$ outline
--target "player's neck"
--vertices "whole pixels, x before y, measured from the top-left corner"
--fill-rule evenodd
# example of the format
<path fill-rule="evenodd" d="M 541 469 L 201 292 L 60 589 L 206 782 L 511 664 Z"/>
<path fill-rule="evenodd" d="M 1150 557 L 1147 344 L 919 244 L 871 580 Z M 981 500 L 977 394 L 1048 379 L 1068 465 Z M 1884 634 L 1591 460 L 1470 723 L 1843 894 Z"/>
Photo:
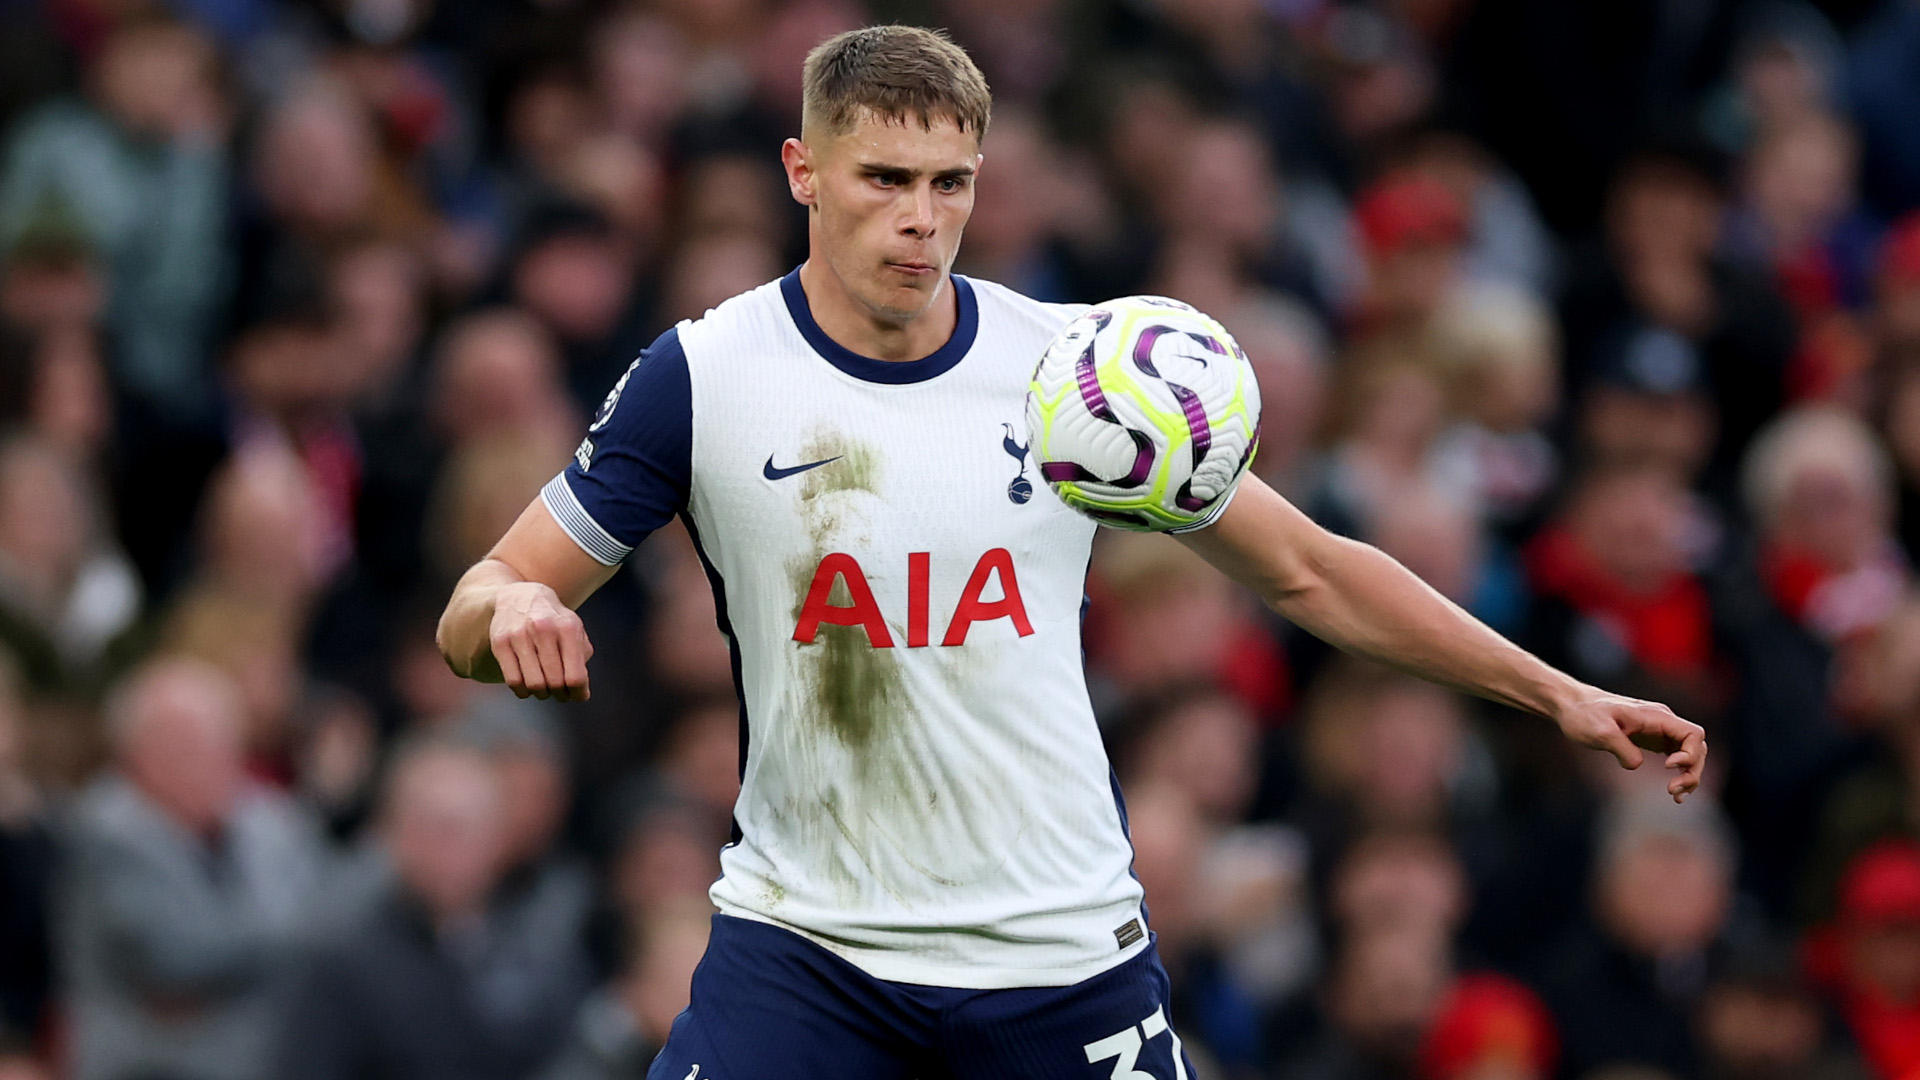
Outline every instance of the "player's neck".
<path fill-rule="evenodd" d="M 814 321 L 830 339 L 858 355 L 886 361 L 903 362 L 922 359 L 938 351 L 952 337 L 958 321 L 958 311 L 951 280 L 942 280 L 939 294 L 928 310 L 902 324 L 880 318 L 855 299 L 822 260 L 811 257 L 800 269 L 800 282 Z"/>

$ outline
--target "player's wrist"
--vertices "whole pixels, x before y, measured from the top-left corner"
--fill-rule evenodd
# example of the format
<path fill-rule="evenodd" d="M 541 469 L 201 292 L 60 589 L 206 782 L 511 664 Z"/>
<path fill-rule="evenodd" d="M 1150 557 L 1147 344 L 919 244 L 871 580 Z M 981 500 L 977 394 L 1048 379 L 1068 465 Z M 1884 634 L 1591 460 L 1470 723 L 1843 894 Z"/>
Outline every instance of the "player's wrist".
<path fill-rule="evenodd" d="M 1562 726 L 1600 693 L 1596 689 L 1559 671 L 1548 668 L 1546 675 L 1536 681 L 1528 696 L 1527 705 L 1532 711 Z"/>

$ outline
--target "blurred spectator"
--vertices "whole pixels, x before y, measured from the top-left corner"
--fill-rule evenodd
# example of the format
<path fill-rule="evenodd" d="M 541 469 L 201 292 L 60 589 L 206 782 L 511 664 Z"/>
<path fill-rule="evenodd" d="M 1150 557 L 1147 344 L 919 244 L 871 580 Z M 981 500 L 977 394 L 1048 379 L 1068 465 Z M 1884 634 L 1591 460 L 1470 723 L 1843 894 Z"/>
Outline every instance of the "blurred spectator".
<path fill-rule="evenodd" d="M 198 31 L 160 18 L 128 20 L 110 35 L 89 68 L 90 101 L 55 100 L 24 117 L 8 143 L 0 184 L 0 248 L 9 246 L 30 229 L 55 225 L 76 229 L 98 251 L 110 274 L 107 318 L 116 335 L 115 374 L 122 388 L 157 409 L 183 416 L 207 416 L 213 385 L 208 361 L 231 277 L 222 219 L 228 196 L 225 144 L 228 106 L 216 81 L 214 46 Z"/>
<path fill-rule="evenodd" d="M 679 31 L 659 14 L 635 9 L 619 10 L 598 26 L 592 38 L 594 82 L 598 103 L 612 129 L 644 146 L 663 146 L 677 117 L 688 105 L 690 53 Z"/>
<path fill-rule="evenodd" d="M 1684 337 L 1698 353 L 1702 381 L 1717 408 L 1718 426 L 1712 467 L 1722 476 L 1731 476 L 1752 435 L 1781 407 L 1796 339 L 1791 313 L 1765 276 L 1718 256 L 1725 207 L 1717 160 L 1692 144 L 1643 150 L 1625 164 L 1611 182 L 1605 214 L 1605 251 L 1589 252 L 1571 275 L 1561 309 L 1566 340 L 1576 346 L 1568 358 L 1575 386 L 1586 382 L 1606 360 L 1605 351 L 1636 323 L 1648 324 Z"/>
<path fill-rule="evenodd" d="M 1378 932 L 1355 936 L 1344 943 L 1323 990 L 1325 1026 L 1316 1040 L 1284 1066 L 1283 1074 L 1310 1080 L 1412 1080 L 1416 1076 L 1422 1040 L 1438 1014 L 1450 977 L 1447 943 L 1412 932 Z"/>
<path fill-rule="evenodd" d="M 1910 555 L 1920 551 L 1920 216 L 1909 215 L 1889 230 L 1881 255 L 1875 291 L 1874 327 L 1879 349 L 1875 377 L 1870 386 L 1873 399 L 1869 414 L 1874 416 L 1899 474 L 1898 529 L 1903 548 Z"/>
<path fill-rule="evenodd" d="M 727 836 L 727 821 L 695 803 L 656 793 L 648 802 L 632 811 L 619 839 L 611 871 L 611 895 L 625 931 L 638 921 L 693 901 L 705 901 L 710 886 L 720 876 L 718 853 Z"/>
<path fill-rule="evenodd" d="M 241 701 L 234 685 L 216 670 L 195 661 L 168 658 L 139 669 L 117 690 L 107 710 L 118 768 L 92 784 L 74 808 L 63 861 L 66 886 L 60 907 L 62 966 L 71 1008 L 73 1075 L 83 1078 L 141 1075 L 254 1078 L 266 1073 L 310 915 L 309 906 L 323 867 L 317 829 L 296 805 L 246 782 L 243 765 Z"/>
<path fill-rule="evenodd" d="M 1459 975 L 1448 988 L 1424 1037 L 1419 1054 L 1419 1075 L 1425 1080 L 1483 1080 L 1488 1077 L 1505 1077 L 1517 1080 L 1546 1080 L 1555 1075 L 1559 1040 L 1551 1017 L 1537 997 L 1521 983 L 1492 972 L 1477 972 Z"/>
<path fill-rule="evenodd" d="M 1619 797 L 1602 820 L 1592 899 L 1592 923 L 1565 942 L 1541 970 L 1540 981 L 1562 1036 L 1565 1075 L 1579 1076 L 1604 1065 L 1633 1063 L 1653 1066 L 1681 1075 L 1693 1075 L 1700 1064 L 1689 1021 L 1705 990 L 1710 954 L 1723 931 L 1731 909 L 1736 852 L 1731 831 L 1710 800 L 1697 798 L 1682 809 L 1660 791 Z"/>
<path fill-rule="evenodd" d="M 1157 951 L 1175 985 L 1173 1012 L 1194 1017 L 1182 1037 L 1196 1061 L 1210 1064 L 1216 1055 L 1238 1069 L 1256 1064 L 1260 1052 L 1259 1019 L 1254 1003 L 1242 990 L 1220 977 L 1209 933 L 1202 869 L 1207 847 L 1207 825 L 1184 792 L 1164 785 L 1142 785 L 1126 793 L 1127 827 L 1134 850 L 1134 874 L 1155 898 L 1150 914 Z"/>
<path fill-rule="evenodd" d="M 1890 216 L 1920 205 L 1920 144 L 1907 120 L 1920 100 L 1920 80 L 1916 80 L 1914 58 L 1920 54 L 1920 12 L 1905 4 L 1888 4 L 1879 6 L 1876 16 L 1861 26 L 1852 44 L 1848 74 L 1849 102 L 1864 141 L 1862 189 L 1869 203 L 1882 214 Z"/>
<path fill-rule="evenodd" d="M 0 1047 L 0 1080 L 52 1080 L 54 1073 L 40 1061 L 24 1051 L 16 1043 Z"/>
<path fill-rule="evenodd" d="M 1521 641 L 1544 659 L 1586 681 L 1615 692 L 1663 701 L 1696 720 L 1710 720 L 1715 698 L 1713 682 L 1713 627 L 1708 592 L 1691 567 L 1701 525 L 1680 482 L 1663 468 L 1623 466 L 1595 470 L 1575 482 L 1564 509 L 1535 536 L 1525 553 L 1533 600 Z"/>
<path fill-rule="evenodd" d="M 567 399 L 552 338 L 541 324 L 514 308 L 500 308 L 469 314 L 446 328 L 435 361 L 428 407 L 431 423 L 448 448 L 424 507 L 423 558 L 437 576 L 450 582 L 488 550 L 568 456 L 579 429 L 578 407 Z"/>
<path fill-rule="evenodd" d="M 1205 310 L 1230 313 L 1254 289 L 1272 290 L 1295 296 L 1324 311 L 1328 301 L 1319 293 L 1314 268 L 1287 229 L 1286 203 L 1270 150 L 1250 125 L 1228 120 L 1209 120 L 1183 131 L 1167 187 L 1152 194 L 1160 232 L 1153 289 L 1186 299 Z"/>
<path fill-rule="evenodd" d="M 44 438 L 23 434 L 0 437 L 0 642 L 19 657 L 31 686 L 46 692 L 81 693 L 109 671 L 115 659 L 115 645 L 129 633 L 140 612 L 142 590 L 136 574 L 108 539 L 99 498 L 83 468 Z"/>
<path fill-rule="evenodd" d="M 489 903 L 507 855 L 507 810 L 495 767 L 477 752 L 441 742 L 410 746 L 394 764 L 387 782 L 381 833 L 398 878 L 363 921 L 321 950 L 304 980 L 279 1058 L 279 1075 L 290 1077 L 352 1077 L 372 1074 L 459 1078 L 521 1077 L 557 1050 L 585 988 L 585 971 L 560 928 L 523 921 Z"/>
<path fill-rule="evenodd" d="M 1262 420 L 1260 444 L 1251 469 L 1288 498 L 1302 498 L 1317 465 L 1317 440 L 1323 427 L 1329 377 L 1331 342 L 1326 325 L 1302 303 L 1269 296 L 1224 316 L 1227 327 L 1248 356 L 1262 392 Z"/>
<path fill-rule="evenodd" d="M 1872 350 L 1863 325 L 1852 313 L 1865 306 L 1878 228 L 1856 205 L 1858 151 L 1854 134 L 1841 120 L 1823 113 L 1810 112 L 1785 119 L 1762 130 L 1746 161 L 1744 206 L 1730 220 L 1729 247 L 1772 274 L 1776 288 L 1797 315 L 1802 341 L 1788 377 L 1794 397 L 1863 399 L 1865 367 Z"/>
<path fill-rule="evenodd" d="M 1445 471 L 1457 473 L 1483 517 L 1493 525 L 1510 530 L 1527 523 L 1559 476 L 1559 457 L 1543 432 L 1559 411 L 1560 368 L 1558 331 L 1548 310 L 1529 293 L 1506 285 L 1478 285 L 1459 290 L 1437 314 L 1436 338 L 1453 414 L 1459 418 L 1441 437 L 1435 449 Z"/>
<path fill-rule="evenodd" d="M 59 222 L 35 222 L 7 244 L 4 270 L 0 270 L 0 316 L 19 326 L 38 331 L 89 328 L 100 324 L 107 306 L 110 284 L 96 258 L 92 243 L 74 224 Z"/>
<path fill-rule="evenodd" d="M 1811 848 L 1797 898 L 1801 914 L 1822 921 L 1832 918 L 1841 875 L 1856 855 L 1878 841 L 1899 836 L 1920 840 L 1920 681 L 1920 603 L 1910 594 L 1895 612 L 1846 657 L 1836 677 L 1836 692 L 1847 704 L 1849 714 L 1872 732 L 1878 753 L 1838 783 L 1822 808 L 1819 833 Z"/>
<path fill-rule="evenodd" d="M 337 841 L 357 833 L 372 809 L 374 779 L 380 750 L 377 720 L 369 704 L 352 693 L 334 688 L 310 694 L 297 717 L 298 729 L 293 764 L 293 782 L 297 791 L 325 821 L 329 831 Z"/>
<path fill-rule="evenodd" d="M 1306 839 L 1291 827 L 1275 823 L 1246 824 L 1265 757 L 1256 718 L 1242 701 L 1203 681 L 1173 686 L 1139 701 L 1116 734 L 1115 762 L 1124 790 L 1176 792 L 1186 799 L 1198 817 L 1203 833 L 1195 890 L 1212 977 L 1262 1011 L 1276 1007 L 1307 987 L 1318 959 L 1308 895 Z"/>
<path fill-rule="evenodd" d="M 1887 361 L 1909 361 L 1920 348 L 1920 213 L 1899 218 L 1886 233 L 1880 252 L 1874 284 L 1874 328 Z"/>
<path fill-rule="evenodd" d="M 1579 391 L 1573 436 L 1577 455 L 1598 468 L 1642 466 L 1666 471 L 1687 487 L 1703 483 L 1717 496 L 1732 483 L 1730 476 L 1703 476 L 1717 438 L 1718 412 L 1706 384 L 1703 363 L 1696 347 L 1684 337 L 1669 330 L 1635 324 L 1619 328 L 1604 340 Z"/>
<path fill-rule="evenodd" d="M 1556 280 L 1559 255 L 1524 186 L 1483 148 L 1461 133 L 1436 131 L 1417 138 L 1405 164 L 1412 171 L 1434 177 L 1451 190 L 1467 212 L 1466 244 L 1462 271 L 1471 282 L 1539 293 L 1550 292 Z"/>
<path fill-rule="evenodd" d="M 1755 889 L 1777 911 L 1787 910 L 1822 798 L 1861 745 L 1834 697 L 1836 655 L 1862 647 L 1900 602 L 1910 572 L 1892 536 L 1892 470 L 1885 451 L 1861 421 L 1832 407 L 1806 407 L 1781 416 L 1756 440 L 1746 465 L 1743 488 L 1758 531 L 1756 550 L 1744 557 L 1717 590 L 1725 643 L 1740 688 L 1730 710 L 1726 747 L 1733 783 L 1727 797 L 1751 848 L 1744 869 Z"/>
<path fill-rule="evenodd" d="M 1446 832 L 1478 828 L 1486 793 L 1470 783 L 1469 768 L 1476 750 L 1460 700 L 1441 688 L 1362 663 L 1340 659 L 1320 675 L 1303 718 L 1302 747 L 1310 793 L 1324 804 L 1298 810 L 1318 853 L 1338 853 L 1350 839 L 1376 829 Z"/>
<path fill-rule="evenodd" d="M 647 343 L 646 324 L 637 297 L 636 252 L 615 233 L 607 219 L 596 210 L 562 204 L 538 213 L 529 221 L 509 270 L 512 298 L 548 329 L 560 343 L 565 383 L 580 409 L 596 407 L 607 390 Z"/>
<path fill-rule="evenodd" d="M 1038 299 L 1064 300 L 1067 287 L 1055 232 L 1062 201 L 1073 197 L 1059 170 L 1059 152 L 1036 117 L 1015 109 L 998 109 L 982 147 L 984 170 L 990 170 L 993 180 L 976 188 L 975 204 L 957 266 L 962 272 L 1002 284 Z"/>
<path fill-rule="evenodd" d="M 1807 1077 L 1822 1080 L 1862 1080 L 1870 1075 L 1834 1026 L 1794 955 L 1777 942 L 1765 939 L 1734 944 L 1714 974 L 1701 1003 L 1696 1021 L 1705 1074 L 1711 1080 L 1780 1080 L 1787 1077 Z"/>
<path fill-rule="evenodd" d="M 1557 1047 L 1553 1021 L 1532 993 L 1509 978 L 1490 972 L 1457 972 L 1452 943 L 1466 916 L 1467 898 L 1463 871 L 1448 843 L 1430 834 L 1379 831 L 1353 844 L 1333 874 L 1327 909 L 1342 953 L 1324 1003 L 1335 1030 L 1323 1036 L 1309 1072 L 1337 1076 L 1415 1076 L 1427 1078 L 1514 1074 L 1544 1080 L 1551 1075 Z M 1390 958 L 1406 966 L 1396 973 L 1367 969 Z"/>
<path fill-rule="evenodd" d="M 630 959 L 619 977 L 590 994 L 582 1006 L 572 1034 L 560 1055 L 537 1074 L 538 1080 L 641 1080 L 665 1039 L 673 1021 L 689 1004 L 691 978 L 706 946 L 713 908 L 703 901 L 691 901 L 640 917 L 631 933 Z"/>
<path fill-rule="evenodd" d="M 1087 628 L 1088 652 L 1097 671 L 1104 673 L 1109 686 L 1095 688 L 1096 708 L 1199 679 L 1214 678 L 1265 721 L 1278 719 L 1291 703 L 1293 690 L 1283 654 L 1246 599 L 1189 550 L 1162 538 L 1113 533 L 1102 537 L 1095 553 L 1090 589 L 1105 613 Z"/>
<path fill-rule="evenodd" d="M 1305 506 L 1317 522 L 1337 533 L 1371 541 L 1382 509 L 1417 492 L 1471 508 L 1471 478 L 1447 471 L 1436 447 L 1448 417 L 1446 393 L 1436 366 L 1407 356 L 1382 356 L 1348 359 L 1341 365 L 1327 424 L 1334 437 Z"/>
<path fill-rule="evenodd" d="M 742 745 L 740 710 L 731 696 L 715 696 L 681 714 L 667 731 L 658 755 L 659 771 L 675 793 L 694 802 L 717 819 L 731 816 L 739 794 Z"/>
<path fill-rule="evenodd" d="M 1809 941 L 1809 963 L 1853 1036 L 1872 1074 L 1883 1079 L 1907 1075 L 1920 1060 L 1920 850 L 1909 840 L 1891 840 L 1868 849 L 1852 861 L 1840 883 L 1837 921 Z"/>
<path fill-rule="evenodd" d="M 716 152 L 688 162 L 676 224 L 687 239 L 715 233 L 737 233 L 758 239 L 781 253 L 791 248 L 790 221 L 781 212 L 790 199 L 781 183 L 782 174 L 756 155 L 737 152 Z M 980 222 L 977 202 L 975 214 L 969 221 L 969 242 L 975 239 L 972 229 Z M 1003 118 L 996 114 L 992 131 L 998 133 Z"/>
<path fill-rule="evenodd" d="M 698 318 L 727 299 L 782 276 L 777 253 L 769 242 L 751 234 L 722 232 L 691 238 L 680 248 L 664 281 L 660 307 L 663 324 Z"/>
<path fill-rule="evenodd" d="M 1429 115 L 1437 88 L 1432 61 L 1412 27 L 1416 19 L 1395 19 L 1386 9 L 1350 5 L 1330 12 L 1316 43 L 1330 69 L 1325 78 L 1331 118 L 1347 155 L 1355 159 L 1361 171 L 1378 165 L 1393 145 Z"/>
<path fill-rule="evenodd" d="M 28 426 L 75 462 L 95 468 L 109 459 L 112 448 L 115 411 L 103 354 L 102 335 L 91 327 L 74 326 L 46 330 L 39 336 L 32 362 L 32 383 L 27 396 Z"/>
<path fill-rule="evenodd" d="M 518 944 L 501 943 L 521 955 L 521 964 L 539 964 L 552 970 L 527 975 L 530 981 L 563 986 L 583 961 L 587 920 L 593 905 L 593 876 L 585 863 L 563 843 L 562 831 L 573 795 L 561 738 L 541 705 L 503 695 L 483 698 L 455 730 L 455 737 L 485 753 L 492 762 L 503 803 L 502 871 L 490 904 L 497 934 L 520 936 Z"/>
<path fill-rule="evenodd" d="M 460 449 L 494 437 L 508 436 L 552 442 L 563 454 L 569 451 L 580 423 L 563 390 L 560 361 L 552 337 L 540 323 L 515 308 L 476 311 L 453 322 L 442 331 L 434 363 L 429 409 L 434 426 L 447 444 Z"/>
<path fill-rule="evenodd" d="M 1367 834 L 1348 846 L 1331 876 L 1327 901 L 1327 917 L 1341 936 L 1356 938 L 1402 932 L 1429 940 L 1451 942 L 1466 919 L 1470 898 L 1463 868 L 1448 842 L 1432 834 L 1387 830 Z"/>
<path fill-rule="evenodd" d="M 28 708 L 20 673 L 10 655 L 0 648 L 0 1043 L 9 1038 L 27 1044 L 44 1029 L 52 992 L 51 944 L 49 938 L 55 849 L 48 796 L 32 770 Z"/>
<path fill-rule="evenodd" d="M 227 461 L 210 483 L 198 531 L 199 580 L 206 588 L 238 594 L 248 602 L 301 618 L 326 579 L 330 557 L 319 498 L 299 460 L 278 443 L 264 442 L 242 450 Z"/>
<path fill-rule="evenodd" d="M 462 446 L 448 456 L 430 496 L 424 526 L 428 565 L 439 579 L 451 582 L 485 555 L 567 460 L 567 454 L 551 442 L 517 433 L 502 433 Z"/>
<path fill-rule="evenodd" d="M 1817 111 L 1789 116 L 1760 130 L 1744 164 L 1742 204 L 1730 221 L 1729 247 L 1774 273 L 1778 289 L 1805 322 L 1839 308 L 1857 308 L 1865 302 L 1876 229 L 1855 204 L 1858 146 L 1852 130 L 1839 118 Z"/>
<path fill-rule="evenodd" d="M 1071 50 L 1070 5 L 1061 0 L 1044 0 L 1038 3 L 1010 0 L 958 3 L 947 0 L 936 5 L 942 23 L 951 29 L 956 40 L 966 48 L 991 81 L 997 101 L 1032 107 L 1041 103 L 1046 92 L 1059 81 Z"/>
<path fill-rule="evenodd" d="M 1185 795 L 1211 828 L 1229 828 L 1246 816 L 1258 778 L 1259 727 L 1245 703 L 1202 680 L 1172 684 L 1137 701 L 1136 714 L 1123 721 L 1122 745 L 1115 750 L 1116 768 L 1127 786 L 1162 785 Z"/>
<path fill-rule="evenodd" d="M 428 298 L 425 266 L 408 246 L 392 241 L 368 240 L 349 246 L 329 263 L 329 297 L 341 346 L 338 360 L 353 369 L 346 383 L 353 437 L 359 445 L 360 469 L 353 507 L 355 561 L 352 583 L 368 615 L 363 618 L 377 628 L 390 623 L 395 609 L 422 571 L 421 532 L 427 494 L 441 460 L 427 415 L 424 354 L 428 345 Z M 376 629 L 352 628 L 340 636 L 384 638 Z"/>
<path fill-rule="evenodd" d="M 232 591 L 189 589 L 169 614 L 161 634 L 162 645 L 171 651 L 213 664 L 232 680 L 241 697 L 245 762 L 253 778 L 282 787 L 291 786 L 296 768 L 293 756 L 296 739 L 293 721 L 298 704 L 306 690 L 306 670 L 298 636 L 300 627 L 293 612 L 258 602 Z"/>
<path fill-rule="evenodd" d="M 1354 221 L 1368 259 L 1367 289 L 1351 316 L 1353 338 L 1363 348 L 1385 354 L 1404 353 L 1417 360 L 1431 360 L 1434 352 L 1430 338 L 1434 318 L 1459 284 L 1463 246 L 1467 237 L 1467 210 L 1454 190 L 1431 175 L 1405 172 L 1386 176 L 1361 193 L 1354 206 Z"/>
<path fill-rule="evenodd" d="M 234 398 L 232 443 L 244 450 L 260 443 L 273 443 L 289 451 L 302 467 L 318 516 L 311 524 L 320 561 L 319 584 L 330 584 L 352 559 L 355 534 L 354 510 L 363 464 L 347 408 L 355 395 L 354 366 L 347 360 L 346 345 L 325 317 L 317 312 L 289 314 L 252 326 L 238 336 L 228 359 L 229 385 Z"/>
<path fill-rule="evenodd" d="M 405 389 L 405 383 L 427 332 L 424 266 L 408 246 L 389 240 L 367 239 L 343 248 L 327 265 L 326 296 L 341 340 L 339 360 L 349 368 L 343 379 L 351 405 L 362 408 L 385 405 Z"/>
<path fill-rule="evenodd" d="M 254 202 L 245 207 L 240 224 L 240 290 L 235 304 L 243 324 L 267 318 L 324 293 L 327 256 L 335 246 L 366 233 L 404 239 L 417 237 L 429 224 L 431 212 L 409 182 L 380 168 L 378 133 L 368 109 L 341 82 L 311 76 L 286 87 L 261 118 L 253 139 L 251 174 Z"/>
<path fill-rule="evenodd" d="M 560 194 L 595 209 L 622 243 L 644 263 L 652 262 L 667 222 L 665 211 L 669 204 L 666 174 L 660 161 L 644 147 L 616 134 L 602 133 L 580 139 L 570 147 L 553 180 Z"/>
<path fill-rule="evenodd" d="M 1841 4 L 1816 5 L 1789 2 L 1752 5 L 1741 13 L 1743 25 L 1739 39 L 1734 44 L 1725 85 L 1709 100 L 1702 123 L 1707 133 L 1722 147 L 1731 150 L 1749 146 L 1759 133 L 1787 126 L 1808 115 L 1827 114 L 1846 103 L 1845 43 L 1831 20 L 1839 21 Z"/>

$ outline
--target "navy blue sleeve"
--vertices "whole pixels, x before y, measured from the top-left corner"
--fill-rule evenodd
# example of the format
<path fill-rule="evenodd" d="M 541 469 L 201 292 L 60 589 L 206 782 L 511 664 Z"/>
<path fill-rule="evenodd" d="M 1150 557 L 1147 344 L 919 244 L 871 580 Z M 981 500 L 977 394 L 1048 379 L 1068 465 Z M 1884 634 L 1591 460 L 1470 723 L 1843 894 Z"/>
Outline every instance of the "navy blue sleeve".
<path fill-rule="evenodd" d="M 692 409 L 689 370 L 676 330 L 669 330 L 642 352 L 609 393 L 569 467 L 545 486 L 541 497 L 557 522 L 588 554 L 606 566 L 618 563 L 651 532 L 668 522 L 686 507 L 691 477 Z"/>

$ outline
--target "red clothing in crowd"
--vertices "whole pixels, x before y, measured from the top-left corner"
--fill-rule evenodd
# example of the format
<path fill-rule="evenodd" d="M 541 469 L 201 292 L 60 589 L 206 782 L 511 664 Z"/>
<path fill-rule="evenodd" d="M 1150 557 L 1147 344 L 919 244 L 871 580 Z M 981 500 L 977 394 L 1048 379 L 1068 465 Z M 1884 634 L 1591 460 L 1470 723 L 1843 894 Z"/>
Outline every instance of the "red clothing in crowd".
<path fill-rule="evenodd" d="M 1676 572 L 1650 590 L 1634 591 L 1611 576 L 1568 528 L 1550 525 L 1535 538 L 1524 555 L 1528 575 L 1538 595 L 1558 598 L 1586 616 L 1603 621 L 1618 633 L 1623 645 L 1642 666 L 1655 673 L 1670 676 L 1705 674 L 1712 654 L 1711 618 L 1707 594 L 1697 579 L 1689 573 Z"/>

